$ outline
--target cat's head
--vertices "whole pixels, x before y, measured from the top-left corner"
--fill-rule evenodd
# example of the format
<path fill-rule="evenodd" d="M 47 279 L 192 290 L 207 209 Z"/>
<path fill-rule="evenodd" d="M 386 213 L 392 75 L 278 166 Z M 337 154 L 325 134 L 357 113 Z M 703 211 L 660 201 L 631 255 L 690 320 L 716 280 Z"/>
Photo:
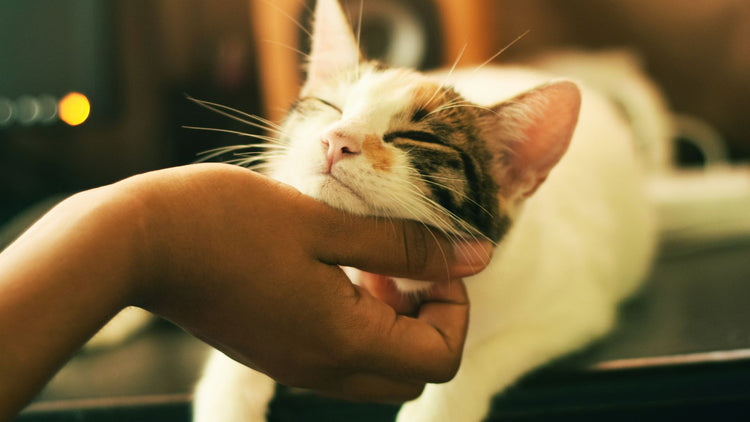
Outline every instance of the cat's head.
<path fill-rule="evenodd" d="M 282 128 L 282 138 L 290 147 L 270 163 L 275 177 L 328 204 L 354 213 L 418 220 L 449 233 L 499 240 L 507 229 L 514 213 L 524 199 L 533 193 L 566 151 L 577 119 L 580 97 L 578 88 L 570 82 L 558 82 L 539 87 L 509 100 L 487 107 L 471 104 L 439 80 L 409 69 L 391 68 L 362 60 L 355 38 L 336 0 L 319 0 L 315 12 L 315 23 L 306 81 Z"/>

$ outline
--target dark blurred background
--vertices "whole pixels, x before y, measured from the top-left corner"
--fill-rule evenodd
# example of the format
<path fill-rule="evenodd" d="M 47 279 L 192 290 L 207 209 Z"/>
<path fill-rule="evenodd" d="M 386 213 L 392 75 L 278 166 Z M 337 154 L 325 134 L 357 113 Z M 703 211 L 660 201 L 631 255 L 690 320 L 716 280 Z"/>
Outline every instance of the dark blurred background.
<path fill-rule="evenodd" d="M 197 153 L 214 147 L 246 142 L 245 138 L 183 129 L 184 125 L 253 131 L 186 101 L 185 94 L 277 119 L 296 93 L 301 57 L 291 50 L 305 44 L 290 16 L 306 24 L 312 1 L 197 0 L 4 0 L 0 5 L 0 224 L 38 200 L 111 182 L 147 170 L 193 162 Z M 609 48 L 626 46 L 641 54 L 646 67 L 666 93 L 674 110 L 697 116 L 714 126 L 726 140 L 733 160 L 750 158 L 750 120 L 745 117 L 750 105 L 750 3 L 740 0 L 719 0 L 698 2 L 630 0 L 515 1 L 369 0 L 364 3 L 363 46 L 369 53 L 397 62 L 429 68 L 452 62 L 462 44 L 469 42 L 462 64 L 478 64 L 528 29 L 530 33 L 499 58 L 503 63 L 559 47 Z M 49 113 L 50 104 L 70 91 L 83 92 L 91 102 L 91 114 L 83 124 L 71 128 Z M 360 0 L 344 1 L 352 19 L 356 21 Z M 286 54 L 286 62 L 273 55 Z M 292 30 L 296 37 L 284 39 Z"/>
<path fill-rule="evenodd" d="M 186 100 L 185 95 L 212 100 L 257 113 L 259 101 L 247 1 L 228 0 L 220 2 L 188 1 L 4 0 L 0 5 L 0 178 L 0 224 L 38 200 L 112 182 L 139 172 L 196 161 L 196 153 L 215 147 L 239 142 L 236 136 L 226 140 L 222 134 L 206 134 L 184 129 L 182 125 L 234 128 L 233 122 L 205 110 Z M 34 101 L 50 97 L 58 99 L 69 92 L 82 92 L 91 101 L 91 115 L 82 125 L 72 127 L 57 119 L 34 118 Z M 3 119 L 2 101 L 15 105 L 12 117 Z M 24 100 L 32 103 L 25 115 L 22 106 Z"/>
<path fill-rule="evenodd" d="M 0 249 L 50 204 L 75 191 L 110 183 L 139 172 L 194 162 L 201 151 L 248 142 L 248 138 L 222 133 L 183 129 L 184 125 L 254 132 L 260 131 L 190 103 L 186 95 L 279 120 L 297 92 L 302 73 L 302 55 L 294 50 L 305 50 L 311 0 L 0 0 Z M 361 44 L 366 53 L 394 63 L 428 69 L 452 64 L 465 44 L 461 65 L 477 66 L 528 30 L 527 34 L 495 60 L 508 63 L 560 48 L 608 49 L 627 48 L 639 55 L 647 71 L 662 88 L 674 112 L 695 117 L 716 130 L 726 144 L 731 162 L 750 162 L 750 19 L 750 3 L 745 0 L 718 0 L 687 2 L 680 0 L 463 0 L 364 0 Z M 747 248 L 662 260 L 646 290 L 625 315 L 623 327 L 583 365 L 614 359 L 747 348 Z M 190 388 L 199 372 L 207 346 L 162 321 L 149 333 L 110 351 L 83 353 L 66 366 L 40 396 L 39 401 L 99 397 L 177 394 L 180 415 L 187 415 Z M 83 93 L 91 103 L 90 114 L 82 124 L 73 127 L 61 121 L 55 104 L 70 91 Z M 719 402 L 742 392 L 740 407 L 750 402 L 747 388 L 748 360 L 727 369 L 729 387 L 716 388 Z M 634 402 L 641 403 L 643 385 L 661 386 L 646 369 L 632 386 Z M 677 386 L 714 388 L 715 382 L 687 382 L 666 377 L 670 392 Z M 357 21 L 361 0 L 342 0 L 353 23 Z M 694 408 L 681 405 L 687 394 L 665 397 L 664 403 L 679 403 L 688 415 Z M 595 382 L 590 390 L 578 389 L 585 399 L 607 390 Z M 51 420 L 46 412 L 23 420 Z M 678 157 L 685 164 L 701 161 L 688 155 Z M 682 326 L 700 330 L 705 336 L 678 329 Z M 689 392 L 703 401 L 707 392 Z M 559 390 L 566 392 L 572 388 L 563 381 Z M 673 321 L 677 328 L 653 321 Z M 538 408 L 537 394 L 529 407 Z"/>

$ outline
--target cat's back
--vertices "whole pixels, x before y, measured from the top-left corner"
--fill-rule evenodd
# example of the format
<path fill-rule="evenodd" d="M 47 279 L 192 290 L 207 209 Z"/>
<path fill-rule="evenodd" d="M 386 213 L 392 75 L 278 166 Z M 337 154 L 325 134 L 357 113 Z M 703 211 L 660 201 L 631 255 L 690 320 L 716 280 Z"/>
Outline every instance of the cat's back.
<path fill-rule="evenodd" d="M 616 302 L 636 288 L 649 266 L 655 243 L 654 227 L 650 205 L 645 195 L 643 170 L 636 152 L 634 135 L 629 123 L 615 105 L 602 95 L 581 84 L 582 100 L 578 122 L 568 150 L 536 193 L 528 199 L 509 233 L 502 242 L 490 267 L 468 283 L 476 313 L 495 313 L 499 308 L 511 325 L 514 319 L 529 320 L 542 308 L 566 299 L 573 303 L 594 300 L 587 295 L 602 295 L 602 300 L 611 303 Z M 450 78 L 456 90 L 469 100 L 482 105 L 492 105 L 560 77 L 521 67 L 487 67 L 476 71 L 456 71 Z M 489 321 L 489 316 L 473 315 L 474 320 Z M 481 328 L 475 326 L 475 334 L 481 336 Z"/>

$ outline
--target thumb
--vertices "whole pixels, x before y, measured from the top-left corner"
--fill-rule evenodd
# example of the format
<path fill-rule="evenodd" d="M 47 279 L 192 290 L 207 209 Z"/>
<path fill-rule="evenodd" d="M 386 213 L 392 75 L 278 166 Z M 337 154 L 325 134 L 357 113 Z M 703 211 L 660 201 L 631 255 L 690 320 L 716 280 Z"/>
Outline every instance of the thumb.
<path fill-rule="evenodd" d="M 464 277 L 478 273 L 489 263 L 492 253 L 492 244 L 484 241 L 462 241 L 452 244 L 437 230 L 416 222 L 403 220 L 387 220 L 375 218 L 355 216 L 330 208 L 318 223 L 322 231 L 316 238 L 314 252 L 319 260 L 328 264 L 350 266 L 369 272 L 388 276 L 433 281 L 445 281 Z"/>
<path fill-rule="evenodd" d="M 416 295 L 411 295 L 398 290 L 392 278 L 385 276 L 365 272 L 361 272 L 358 281 L 359 285 L 364 288 L 372 295 L 388 305 L 395 310 L 397 314 L 404 315 L 413 315 L 417 311 L 419 303 Z"/>

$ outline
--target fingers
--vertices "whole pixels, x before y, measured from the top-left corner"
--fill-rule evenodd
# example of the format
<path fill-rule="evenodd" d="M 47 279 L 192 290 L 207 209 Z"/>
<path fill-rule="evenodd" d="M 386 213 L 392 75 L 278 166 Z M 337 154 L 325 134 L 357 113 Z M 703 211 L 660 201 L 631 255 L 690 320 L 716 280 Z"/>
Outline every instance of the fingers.
<path fill-rule="evenodd" d="M 448 351 L 456 361 L 456 369 L 461 358 L 468 329 L 469 315 L 469 302 L 464 283 L 460 279 L 441 284 L 436 284 L 424 294 L 417 319 L 423 321 L 433 327 L 442 337 Z"/>
<path fill-rule="evenodd" d="M 333 210 L 322 214 L 317 226 L 321 231 L 314 246 L 315 252 L 320 260 L 329 264 L 352 266 L 372 273 L 421 280 L 444 281 L 469 276 L 482 270 L 489 262 L 493 249 L 489 242 L 469 241 L 453 245 L 436 230 L 415 222 L 400 220 L 383 220 L 353 216 Z"/>
<path fill-rule="evenodd" d="M 368 325 L 369 330 L 357 333 L 356 337 L 369 339 L 372 343 L 360 345 L 359 352 L 353 357 L 355 369 L 352 374 L 340 378 L 334 377 L 328 378 L 326 385 L 317 385 L 315 389 L 329 396 L 354 400 L 363 400 L 381 402 L 401 402 L 414 399 L 422 393 L 426 382 L 438 383 L 450 381 L 458 370 L 467 330 L 469 306 L 464 284 L 459 280 L 437 285 L 425 295 L 423 304 L 416 319 L 397 315 L 388 329 L 384 330 L 376 325 Z M 357 303 L 365 309 L 373 309 L 373 297 L 363 293 Z M 378 320 L 370 316 L 369 320 Z"/>
<path fill-rule="evenodd" d="M 396 314 L 391 310 L 390 321 L 371 312 L 381 310 L 386 306 L 370 295 L 362 295 L 356 306 L 362 306 L 365 311 L 358 314 L 370 321 L 381 321 L 381 325 L 371 323 L 363 325 L 365 332 L 356 336 L 366 341 L 358 350 L 357 362 L 362 365 L 361 369 L 407 381 L 439 383 L 448 381 L 453 378 L 459 367 L 467 331 L 469 306 L 467 294 L 463 282 L 458 280 L 438 285 L 424 297 L 416 319 Z M 380 307 L 373 305 L 373 301 L 380 303 Z"/>
<path fill-rule="evenodd" d="M 406 315 L 414 315 L 418 308 L 418 300 L 417 296 L 404 293 L 398 290 L 392 278 L 371 273 L 361 272 L 359 277 L 358 284 L 364 288 L 375 297 L 388 305 L 395 310 L 397 314 Z"/>

